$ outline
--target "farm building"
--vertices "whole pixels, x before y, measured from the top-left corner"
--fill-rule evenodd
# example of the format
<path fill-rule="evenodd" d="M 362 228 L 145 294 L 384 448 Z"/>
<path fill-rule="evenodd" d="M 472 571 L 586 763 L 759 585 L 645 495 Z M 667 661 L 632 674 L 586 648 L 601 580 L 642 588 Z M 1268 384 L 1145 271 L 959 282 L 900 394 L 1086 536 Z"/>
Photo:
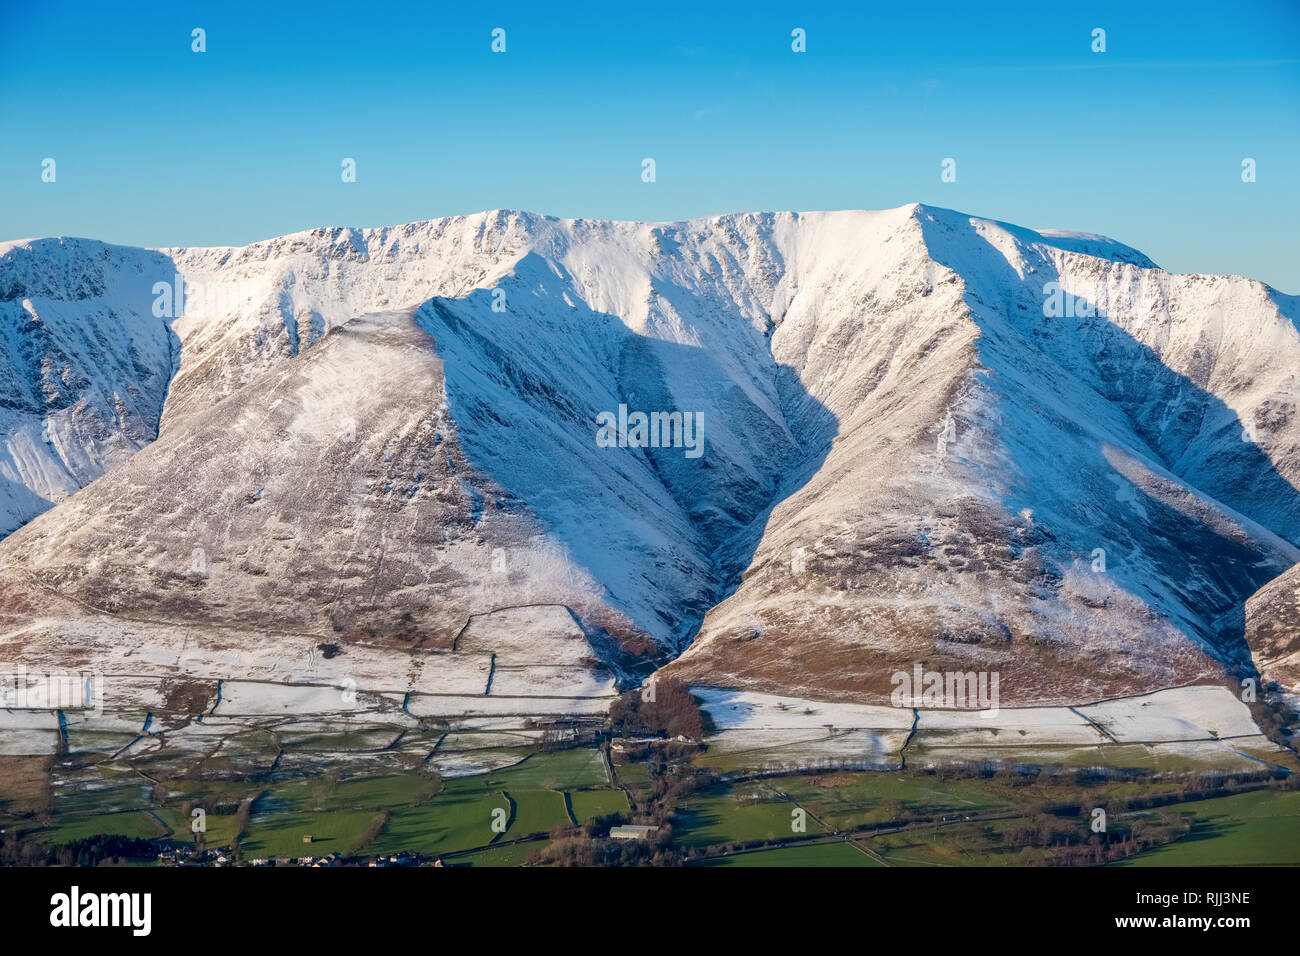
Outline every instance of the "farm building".
<path fill-rule="evenodd" d="M 654 826 L 628 825 L 622 825 L 611 828 L 609 836 L 614 839 L 630 840 L 635 839 L 645 839 L 657 832 L 658 827 Z"/>

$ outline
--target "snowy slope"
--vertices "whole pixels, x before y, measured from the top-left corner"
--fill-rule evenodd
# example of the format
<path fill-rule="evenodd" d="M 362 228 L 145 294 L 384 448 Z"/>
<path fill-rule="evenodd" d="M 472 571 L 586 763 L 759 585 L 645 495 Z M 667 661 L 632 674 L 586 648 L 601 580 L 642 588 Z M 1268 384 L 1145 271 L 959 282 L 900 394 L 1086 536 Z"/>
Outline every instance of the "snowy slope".
<path fill-rule="evenodd" d="M 380 229 L 317 229 L 236 248 L 161 249 L 194 289 L 174 326 L 184 345 L 180 365 L 165 412 L 164 428 L 196 407 L 202 408 L 248 383 L 261 372 L 317 343 L 331 330 L 360 315 L 392 309 L 407 309 L 438 295 L 461 296 L 496 279 L 525 252 L 525 216 L 518 213 L 493 212 Z"/>
<path fill-rule="evenodd" d="M 171 424 L 157 441 L 58 508 L 22 529 L 5 542 L 5 563 L 94 609 L 133 620 L 261 630 L 268 634 L 310 634 L 403 647 L 449 648 L 469 616 L 505 605 L 557 603 L 582 609 L 593 602 L 594 585 L 542 537 L 529 513 L 466 463 L 443 399 L 442 363 L 407 313 L 376 313 L 338 328 L 300 358 L 273 367 L 230 396 Z M 492 567 L 496 549 L 509 550 L 504 570 Z"/>
<path fill-rule="evenodd" d="M 741 587 L 708 615 L 694 645 L 672 668 L 695 680 L 731 679 L 764 690 L 809 693 L 827 688 L 866 700 L 887 695 L 891 673 L 921 659 L 938 668 L 1001 670 L 1004 693 L 1026 702 L 1105 696 L 1150 681 L 1168 684 L 1203 678 L 1242 653 L 1240 605 L 1255 588 L 1297 561 L 1295 371 L 1300 365 L 1296 324 L 1262 285 L 1240 279 L 1167 276 L 1116 243 L 1114 259 L 1079 254 L 1055 238 L 927 207 L 914 207 L 893 233 L 872 239 L 870 259 L 852 245 L 865 229 L 813 246 L 832 251 L 818 261 L 819 275 L 790 277 L 798 287 L 773 338 L 773 354 L 791 363 L 839 421 L 838 435 L 827 459 L 807 485 L 779 503 Z M 1109 314 L 1046 317 L 1044 288 L 1051 282 L 1101 300 Z M 1260 418 L 1253 443 L 1242 442 L 1242 419 Z M 868 265 L 851 272 L 836 260 L 842 250 Z"/>
<path fill-rule="evenodd" d="M 1288 691 L 1294 701 L 1300 702 L 1300 564 L 1268 583 L 1247 601 L 1244 611 L 1245 637 L 1262 679 L 1266 682 L 1276 682 Z"/>

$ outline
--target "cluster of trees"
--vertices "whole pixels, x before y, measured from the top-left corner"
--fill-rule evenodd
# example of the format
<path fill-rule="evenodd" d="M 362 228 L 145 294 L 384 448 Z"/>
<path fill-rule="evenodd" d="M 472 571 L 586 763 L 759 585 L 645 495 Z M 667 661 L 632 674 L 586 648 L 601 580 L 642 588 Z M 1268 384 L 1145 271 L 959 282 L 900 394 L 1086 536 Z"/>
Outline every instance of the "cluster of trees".
<path fill-rule="evenodd" d="M 1291 704 L 1278 683 L 1261 681 L 1255 699 L 1246 702 L 1253 719 L 1266 737 L 1285 747 L 1289 747 L 1288 729 L 1293 729 L 1300 720 L 1300 714 L 1295 706 Z M 1241 687 L 1233 681 L 1228 681 L 1225 685 L 1234 696 L 1241 694 Z"/>
<path fill-rule="evenodd" d="M 1230 794 L 1260 787 L 1291 789 L 1300 785 L 1280 769 L 1262 766 L 1257 770 L 1210 771 L 1169 776 L 1151 774 L 1145 771 L 1102 768 L 1083 768 L 1067 772 L 1050 773 L 1036 767 L 1020 767 L 997 764 L 954 764 L 924 768 L 918 772 L 942 781 L 980 778 L 997 781 L 1015 789 L 1039 788 L 1044 796 L 1038 808 L 1061 807 L 1060 799 L 1052 800 L 1052 792 L 1068 794 L 1069 802 L 1097 806 L 1136 808 Z M 1129 801 L 1117 800 L 1112 794 L 1113 785 L 1120 782 L 1159 783 L 1161 787 Z"/>
<path fill-rule="evenodd" d="M 59 847 L 48 846 L 31 839 L 22 839 L 12 831 L 7 831 L 0 838 L 0 865 L 13 866 L 94 866 L 124 863 L 129 860 L 155 858 L 164 844 L 154 840 L 124 837 L 117 835 L 98 835 L 74 841 Z"/>
<path fill-rule="evenodd" d="M 251 810 L 251 806 L 257 796 L 250 796 L 241 801 L 235 814 L 234 827 L 235 834 L 231 843 L 231 849 L 235 859 L 243 860 L 242 840 L 246 832 Z"/>
<path fill-rule="evenodd" d="M 1171 843 L 1188 835 L 1193 825 L 1191 817 L 1171 811 L 1160 811 L 1152 816 L 1135 820 L 1129 825 L 1112 828 L 1103 833 L 1090 833 L 1088 827 L 1076 820 L 1067 820 L 1041 815 L 1008 828 L 1002 836 L 1004 843 L 1012 847 L 1020 847 L 1022 855 L 1029 856 L 1032 848 L 1044 849 L 1046 853 L 1033 860 L 1025 859 L 1026 864 L 1065 866 L 1097 865 L 1120 860 L 1154 847 Z"/>
<path fill-rule="evenodd" d="M 611 708 L 611 721 L 617 733 L 632 736 L 665 735 L 669 737 L 683 736 L 692 739 L 701 739 L 704 735 L 704 721 L 698 705 L 684 682 L 672 677 L 661 677 L 646 688 L 629 692 L 619 697 Z"/>
<path fill-rule="evenodd" d="M 551 842 L 531 856 L 529 862 L 537 865 L 578 867 L 601 866 L 676 866 L 682 863 L 681 854 L 672 847 L 672 827 L 661 823 L 657 832 L 645 840 L 612 840 L 607 835 L 611 827 L 623 822 L 623 816 L 618 814 L 590 820 L 578 827 L 560 825 L 550 832 Z"/>
<path fill-rule="evenodd" d="M 580 826 L 562 825 L 552 829 L 550 843 L 532 855 L 531 864 L 559 866 L 679 866 L 686 859 L 684 850 L 673 846 L 673 822 L 677 805 L 695 791 L 713 782 L 713 776 L 694 767 L 692 759 L 701 747 L 671 740 L 654 742 L 648 746 L 649 789 L 638 788 L 632 799 L 635 823 L 657 826 L 657 831 L 647 839 L 617 840 L 609 838 L 610 827 L 629 822 L 627 814 L 614 814 L 587 821 Z M 698 708 L 682 683 L 675 681 L 660 682 L 653 700 L 643 699 L 639 691 L 621 698 L 613 716 L 615 724 L 624 734 L 662 734 L 689 736 L 703 734 L 699 718 Z"/>
<path fill-rule="evenodd" d="M 650 771 L 650 802 L 665 819 L 669 819 L 676 806 L 691 794 L 708 785 L 713 779 L 712 775 L 694 767 L 690 760 L 699 749 L 668 744 L 662 744 L 655 747 L 648 762 Z"/>
<path fill-rule="evenodd" d="M 353 841 L 345 852 L 345 856 L 354 857 L 360 854 L 363 849 L 378 838 L 390 818 L 391 812 L 389 808 L 383 808 L 372 820 L 361 836 Z"/>

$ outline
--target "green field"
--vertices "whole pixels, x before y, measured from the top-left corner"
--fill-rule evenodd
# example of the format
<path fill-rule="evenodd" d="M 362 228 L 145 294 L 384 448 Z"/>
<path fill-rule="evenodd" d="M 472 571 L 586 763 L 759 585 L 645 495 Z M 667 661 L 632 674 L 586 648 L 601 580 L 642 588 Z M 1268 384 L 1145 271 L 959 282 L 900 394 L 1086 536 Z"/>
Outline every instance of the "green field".
<path fill-rule="evenodd" d="M 206 810 L 206 846 L 228 848 L 236 837 L 240 802 L 255 797 L 240 842 L 244 859 L 356 852 L 363 857 L 407 852 L 446 857 L 448 865 L 518 866 L 544 846 L 555 827 L 630 812 L 627 795 L 610 784 L 601 751 L 588 747 L 535 753 L 496 771 L 446 780 L 417 769 L 344 779 L 341 766 L 309 776 L 215 779 L 205 775 L 151 778 L 119 768 L 70 762 L 51 770 L 44 760 L 0 759 L 0 805 L 11 813 L 0 824 L 51 847 L 101 835 L 192 841 L 190 807 Z M 775 843 L 802 835 L 862 828 L 857 840 L 894 866 L 1006 866 L 1058 861 L 1089 835 L 1079 807 L 1108 806 L 1120 837 L 1132 826 L 1141 839 L 1178 839 L 1117 865 L 1300 865 L 1300 791 L 1265 790 L 1125 812 L 1122 800 L 1184 799 L 1185 779 L 1110 779 L 1084 772 L 966 774 L 910 770 L 901 772 L 822 772 L 743 780 L 684 795 L 673 811 L 674 842 L 679 852 L 735 844 Z M 775 847 L 690 864 L 715 866 L 867 866 L 879 864 L 846 842 Z M 615 765 L 640 810 L 654 806 L 649 762 Z M 493 829 L 494 810 L 505 813 L 506 832 Z M 796 810 L 807 811 L 802 832 L 792 829 Z M 910 820 L 906 829 L 878 832 L 883 824 Z M 1193 830 L 1183 837 L 1175 815 L 1186 817 Z"/>
<path fill-rule="evenodd" d="M 378 810 L 385 808 L 395 808 L 423 802 L 432 797 L 437 786 L 435 782 L 421 775 L 411 773 L 359 778 L 340 782 L 333 790 L 325 804 L 328 809 L 333 807 Z"/>
<path fill-rule="evenodd" d="M 564 808 L 563 793 L 549 790 L 519 791 L 507 791 L 515 804 L 515 815 L 506 832 L 501 836 L 501 840 L 510 840 L 537 833 L 546 833 L 556 826 L 570 823 Z"/>
<path fill-rule="evenodd" d="M 106 813 L 57 819 L 51 826 L 37 831 L 39 839 L 51 845 L 63 845 L 74 841 L 101 835 L 112 835 L 133 838 L 153 839 L 166 835 L 158 824 L 146 812 L 134 811 Z"/>
<path fill-rule="evenodd" d="M 53 811 L 56 816 L 86 814 L 100 815 L 117 810 L 148 809 L 152 802 L 150 786 L 136 775 L 108 774 L 97 773 L 94 769 L 89 773 L 58 779 L 53 789 L 54 796 Z M 85 783 L 91 783 L 91 787 L 82 788 Z"/>
<path fill-rule="evenodd" d="M 358 852 L 368 856 L 405 851 L 437 856 L 547 832 L 569 821 L 563 789 L 573 789 L 580 819 L 628 809 L 620 791 L 609 789 L 602 755 L 593 748 L 533 754 L 517 764 L 492 773 L 443 781 L 419 773 L 397 773 L 343 780 L 329 774 L 259 785 L 203 780 L 164 779 L 165 802 L 151 810 L 160 823 L 143 811 L 155 801 L 151 786 L 132 774 L 115 774 L 94 790 L 78 788 L 78 779 L 67 779 L 64 793 L 56 793 L 54 823 L 44 828 L 31 819 L 12 822 L 54 846 L 97 834 L 193 840 L 186 804 L 207 810 L 207 846 L 228 846 L 236 836 L 236 808 L 242 799 L 256 796 L 241 842 L 244 857 L 318 856 L 353 849 L 384 808 L 390 815 L 380 834 Z M 523 851 L 483 856 L 483 861 L 524 860 L 541 842 Z M 492 827 L 494 809 L 509 812 L 509 828 L 499 835 Z M 106 802 L 124 812 L 94 812 Z"/>
<path fill-rule="evenodd" d="M 622 791 L 610 789 L 599 789 L 595 790 L 578 790 L 569 792 L 574 815 L 579 824 L 591 819 L 621 813 L 627 813 L 629 808 L 626 796 Z"/>
<path fill-rule="evenodd" d="M 533 790 L 607 786 L 609 782 L 601 753 L 593 748 L 579 748 L 554 752 L 534 754 L 511 766 L 488 774 L 464 779 L 478 781 L 481 789 L 496 790 Z"/>
<path fill-rule="evenodd" d="M 366 810 L 343 811 L 333 810 L 321 812 L 289 813 L 274 813 L 262 819 L 253 817 L 241 842 L 242 851 L 245 857 L 278 857 L 321 856 L 334 852 L 344 853 L 367 829 L 374 817 L 374 812 Z M 305 835 L 313 837 L 310 844 L 302 842 Z"/>
<path fill-rule="evenodd" d="M 516 867 L 525 864 L 531 855 L 548 846 L 546 839 L 515 844 L 510 844 L 476 851 L 455 857 L 447 862 L 448 866 L 499 867 Z"/>
<path fill-rule="evenodd" d="M 845 829 L 880 823 L 906 815 L 956 815 L 1010 806 L 1008 801 L 992 793 L 982 781 L 970 780 L 942 781 L 936 778 L 887 772 L 868 772 L 851 774 L 836 774 L 823 777 L 795 776 L 765 780 L 767 786 L 788 795 L 833 827 Z"/>
<path fill-rule="evenodd" d="M 205 827 L 204 842 L 209 847 L 215 848 L 229 845 L 235 836 L 236 815 L 232 813 L 224 813 L 220 814 L 208 812 L 204 818 Z M 191 829 L 194 818 L 185 814 L 178 808 L 167 807 L 154 810 L 155 815 L 163 821 L 169 829 L 173 839 L 186 841 L 193 840 L 195 836 Z"/>
<path fill-rule="evenodd" d="M 1190 803 L 1177 808 L 1181 812 L 1194 815 L 1196 822 L 1191 833 L 1175 843 L 1148 851 L 1116 865 L 1147 866 L 1300 865 L 1300 792 L 1260 791 Z"/>
<path fill-rule="evenodd" d="M 497 842 L 550 831 L 556 825 L 569 823 L 560 788 L 604 785 L 606 778 L 601 753 L 591 748 L 534 754 L 518 764 L 492 773 L 449 780 L 440 794 L 413 808 L 409 803 L 420 796 L 418 785 L 359 781 L 346 797 L 350 805 L 392 806 L 392 813 L 380 836 L 362 851 L 366 854 L 392 854 L 405 850 L 432 856 L 481 847 Z M 513 810 L 507 831 L 499 834 L 492 829 L 494 809 Z M 393 798 L 400 795 L 404 805 L 397 804 Z M 340 793 L 349 785 L 340 784 Z"/>
<path fill-rule="evenodd" d="M 868 845 L 894 866 L 1000 866 L 1027 865 L 1046 857 L 1046 852 L 1036 847 L 1024 852 L 1003 847 L 997 837 L 1009 825 L 1017 822 L 1016 817 L 1008 820 L 950 824 L 891 833 L 872 838 Z"/>
<path fill-rule="evenodd" d="M 649 784 L 651 777 L 650 765 L 644 762 L 615 763 L 615 771 L 620 782 L 625 785 Z"/>
<path fill-rule="evenodd" d="M 690 799 L 679 811 L 676 826 L 679 841 L 683 846 L 696 847 L 788 838 L 795 832 L 792 828 L 796 806 L 792 801 L 761 794 L 766 799 L 744 799 L 759 792 L 752 788 L 740 788 L 732 791 L 712 791 Z M 823 829 L 810 814 L 805 820 L 807 833 L 823 833 Z"/>
<path fill-rule="evenodd" d="M 864 853 L 846 843 L 838 842 L 779 848 L 730 855 L 692 862 L 690 866 L 725 867 L 880 867 L 881 864 Z"/>
<path fill-rule="evenodd" d="M 482 789 L 481 778 L 462 778 L 448 782 L 446 789 L 435 798 L 417 807 L 395 807 L 381 835 L 362 851 L 367 855 L 392 854 L 407 851 L 428 855 L 435 855 L 486 846 L 498 835 L 492 828 L 494 810 L 509 810 L 510 804 L 501 792 L 487 792 Z"/>

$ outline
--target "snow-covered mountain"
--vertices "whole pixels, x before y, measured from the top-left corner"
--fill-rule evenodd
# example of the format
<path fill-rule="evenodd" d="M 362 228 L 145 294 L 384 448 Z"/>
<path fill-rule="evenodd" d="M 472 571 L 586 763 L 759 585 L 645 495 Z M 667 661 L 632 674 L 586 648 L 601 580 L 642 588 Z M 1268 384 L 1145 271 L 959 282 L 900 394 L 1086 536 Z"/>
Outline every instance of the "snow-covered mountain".
<path fill-rule="evenodd" d="M 156 437 L 169 382 L 179 356 L 179 343 L 169 326 L 153 317 L 146 293 L 155 281 L 172 281 L 173 269 L 167 258 L 159 253 L 81 240 L 47 239 L 0 244 L 0 535 L 8 533 L 126 459 Z"/>
<path fill-rule="evenodd" d="M 374 230 L 322 229 L 232 249 L 130 250 L 85 240 L 38 240 L 0 245 L 4 452 L 0 531 L 24 525 L 0 542 L 0 641 L 26 649 L 75 646 L 79 627 L 172 623 L 197 636 L 230 630 L 448 648 L 472 616 L 505 607 L 558 603 L 571 609 L 599 654 L 621 669 L 650 658 L 695 681 L 813 697 L 878 701 L 889 695 L 891 673 L 912 665 L 1000 671 L 1003 702 L 1075 701 L 1186 683 L 1248 666 L 1246 599 L 1300 561 L 1300 306 L 1246 278 L 1167 275 L 1138 252 L 1102 237 L 1025 229 L 913 204 L 884 212 L 745 214 L 666 224 L 572 221 L 501 211 Z M 681 416 L 660 421 L 669 447 L 637 447 L 636 413 Z"/>

